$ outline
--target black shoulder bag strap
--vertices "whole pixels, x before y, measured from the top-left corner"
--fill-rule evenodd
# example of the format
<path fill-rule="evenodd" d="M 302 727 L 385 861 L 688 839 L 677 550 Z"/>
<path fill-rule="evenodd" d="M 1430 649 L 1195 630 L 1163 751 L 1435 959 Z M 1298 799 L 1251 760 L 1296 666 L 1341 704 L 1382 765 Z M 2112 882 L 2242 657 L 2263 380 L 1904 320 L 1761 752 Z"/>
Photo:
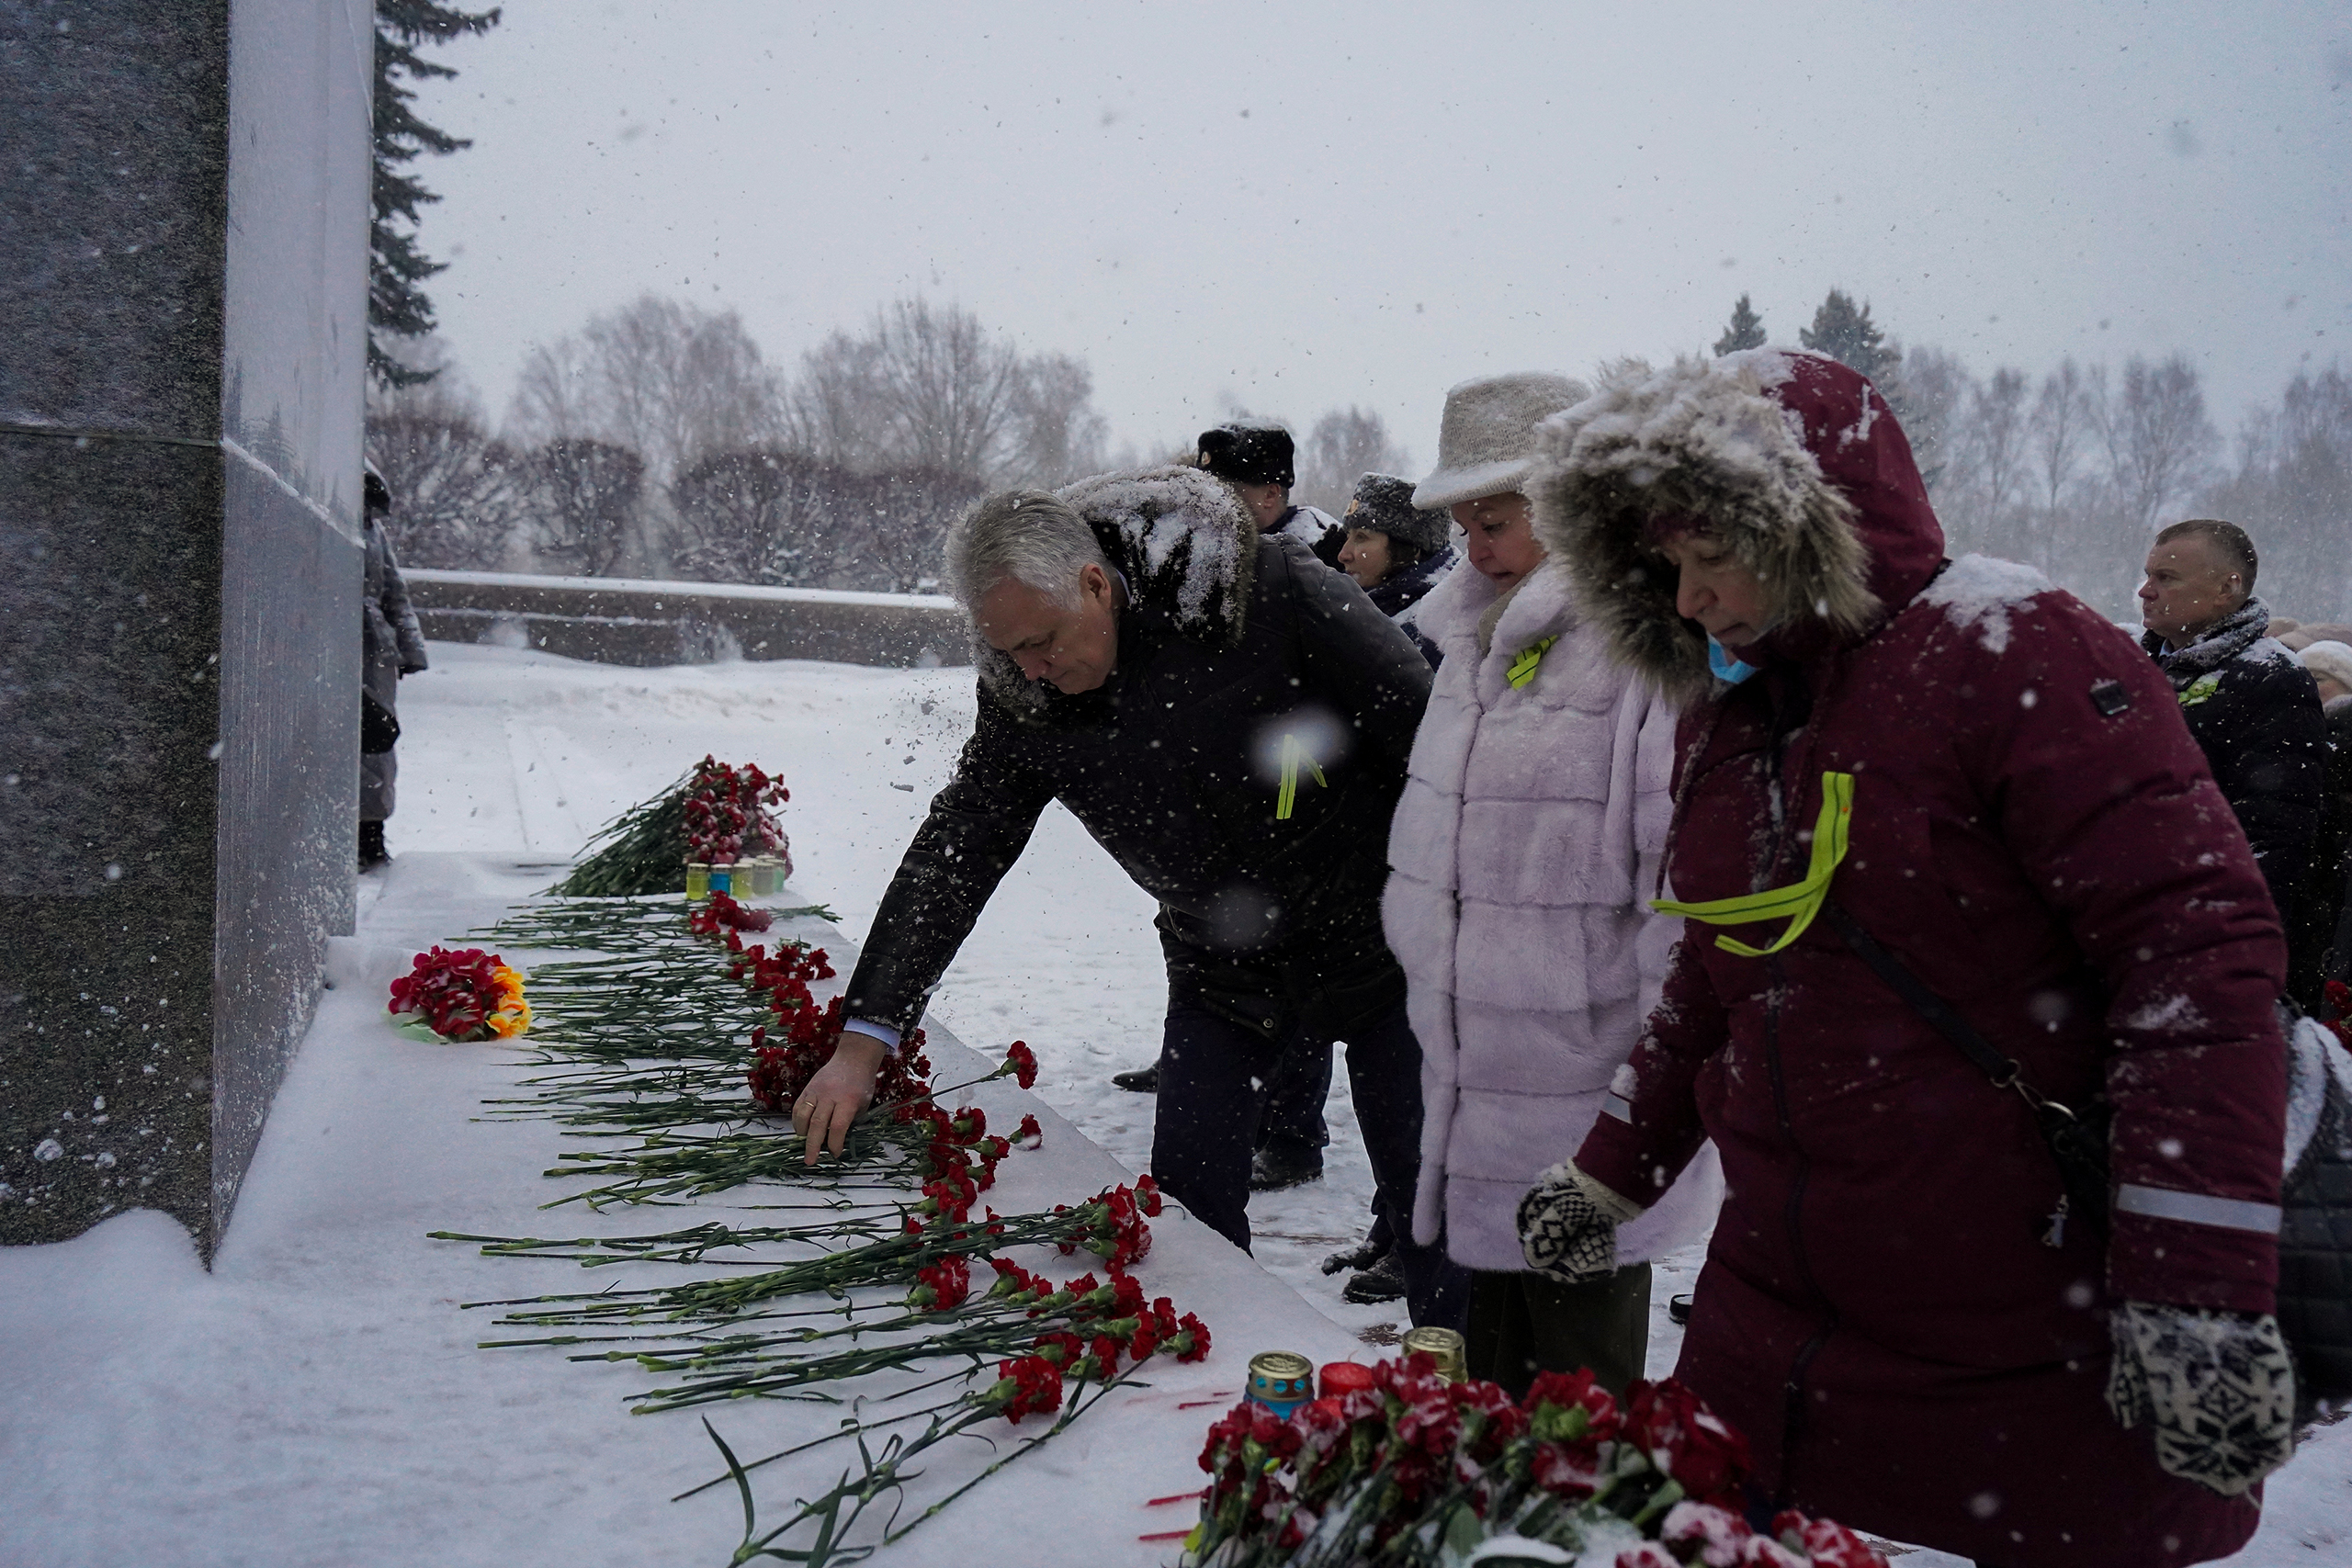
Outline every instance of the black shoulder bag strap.
<path fill-rule="evenodd" d="M 2063 1247 L 2066 1221 L 2078 1217 L 2100 1235 L 2106 1231 L 2109 1201 L 2106 1118 L 2102 1103 L 2082 1114 L 2039 1093 L 2022 1079 L 2019 1064 L 2002 1054 L 1834 900 L 1826 900 L 1822 911 L 1843 940 L 1889 988 L 1982 1071 L 1996 1089 L 2014 1089 L 2029 1106 L 2058 1168 L 2064 1190 L 2042 1239 L 2048 1247 Z"/>

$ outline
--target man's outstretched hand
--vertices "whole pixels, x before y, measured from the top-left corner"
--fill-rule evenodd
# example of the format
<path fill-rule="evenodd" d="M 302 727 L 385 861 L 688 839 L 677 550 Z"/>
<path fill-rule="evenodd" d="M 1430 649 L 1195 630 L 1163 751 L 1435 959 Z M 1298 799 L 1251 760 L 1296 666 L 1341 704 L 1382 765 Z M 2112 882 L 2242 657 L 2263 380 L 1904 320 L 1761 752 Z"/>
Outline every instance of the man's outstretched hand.
<path fill-rule="evenodd" d="M 872 1036 L 847 1030 L 842 1033 L 831 1060 L 817 1073 L 792 1106 L 793 1126 L 806 1140 L 806 1165 L 814 1167 L 822 1150 L 841 1157 L 851 1123 L 872 1101 L 876 1079 L 888 1050 L 882 1042 Z"/>

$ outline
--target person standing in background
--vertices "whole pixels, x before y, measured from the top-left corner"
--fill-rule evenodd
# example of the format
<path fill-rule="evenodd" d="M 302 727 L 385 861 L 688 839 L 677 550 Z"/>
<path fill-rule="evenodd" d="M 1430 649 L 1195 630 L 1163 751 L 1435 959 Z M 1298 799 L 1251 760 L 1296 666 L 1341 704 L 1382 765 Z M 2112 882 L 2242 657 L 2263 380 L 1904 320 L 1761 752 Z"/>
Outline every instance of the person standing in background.
<path fill-rule="evenodd" d="M 1710 1145 L 1620 1245 L 1611 1269 L 1574 1283 L 1544 1276 L 1525 1265 L 1514 1219 L 1521 1194 L 1584 1139 L 1657 1001 L 1682 922 L 1646 908 L 1666 838 L 1677 714 L 1652 682 L 1612 662 L 1606 636 L 1578 606 L 1572 581 L 1533 534 L 1526 488 L 1537 462 L 1540 423 L 1586 398 L 1585 385 L 1555 375 L 1521 373 L 1464 382 L 1447 394 L 1437 468 L 1410 496 L 1424 509 L 1447 505 L 1465 529 L 1468 563 L 1423 601 L 1422 627 L 1443 652 L 1390 829 L 1383 929 L 1408 978 L 1409 1016 L 1422 1048 L 1423 1143 L 1410 1234 L 1472 1272 L 1465 1348 L 1469 1374 L 1522 1396 L 1537 1374 L 1588 1369 L 1611 1391 L 1645 1375 L 1653 1258 L 1703 1239 L 1722 1200 L 1719 1164 Z"/>
<path fill-rule="evenodd" d="M 2270 612 L 2254 592 L 2259 560 L 2246 531 L 2231 522 L 2197 518 L 2161 529 L 2147 556 L 2142 588 L 2143 646 L 2170 680 L 2188 726 L 2249 841 L 2282 919 L 2295 903 L 2318 826 L 2325 728 L 2313 681 L 2287 648 L 2267 636 Z"/>
<path fill-rule="evenodd" d="M 365 558 L 362 615 L 363 680 L 366 693 L 391 717 L 396 718 L 399 680 L 429 668 L 424 640 L 384 524 L 392 504 L 388 486 L 371 463 L 364 475 Z M 389 749 L 361 755 L 358 869 L 364 873 L 390 863 L 384 825 L 395 807 L 396 754 Z"/>
<path fill-rule="evenodd" d="M 1278 423 L 1237 420 L 1201 433 L 1197 444 L 1197 466 L 1234 485 L 1249 508 L 1261 536 L 1289 537 L 1302 544 L 1322 563 L 1336 570 L 1346 533 L 1339 523 L 1318 508 L 1291 504 L 1290 492 L 1295 481 L 1294 438 Z"/>
<path fill-rule="evenodd" d="M 2307 1010 L 2324 1018 L 2335 1016 L 2326 1007 L 2326 983 L 2352 978 L 2352 644 L 2323 639 L 2302 648 L 2296 657 L 2314 681 L 2324 716 L 2327 750 L 2323 777 L 2322 810 L 2308 872 L 2288 919 L 2290 994 Z"/>
<path fill-rule="evenodd" d="M 1442 657 L 1435 642 L 1419 627 L 1419 605 L 1460 560 L 1450 543 L 1451 523 L 1445 513 L 1413 506 L 1413 482 L 1395 476 L 1366 472 L 1359 480 L 1343 521 L 1347 536 L 1337 564 L 1363 588 L 1374 604 L 1411 636 L 1434 670 Z"/>

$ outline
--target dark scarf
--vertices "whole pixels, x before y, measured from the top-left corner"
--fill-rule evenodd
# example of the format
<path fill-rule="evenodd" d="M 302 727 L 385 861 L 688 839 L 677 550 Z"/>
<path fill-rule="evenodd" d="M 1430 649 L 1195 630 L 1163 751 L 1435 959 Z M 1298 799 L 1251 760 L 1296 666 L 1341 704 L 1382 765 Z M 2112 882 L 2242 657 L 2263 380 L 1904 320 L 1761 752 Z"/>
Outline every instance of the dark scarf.
<path fill-rule="evenodd" d="M 1427 595 L 1454 563 L 1456 558 L 1450 544 L 1401 571 L 1393 572 L 1367 592 L 1376 608 L 1392 619 Z"/>
<path fill-rule="evenodd" d="M 2178 692 L 2242 653 L 2266 635 L 2271 615 L 2260 598 L 2250 596 L 2241 608 L 2205 630 L 2197 640 L 2175 651 L 2167 650 L 2161 636 L 2151 631 L 2143 635 L 2143 647 L 2153 655 Z"/>

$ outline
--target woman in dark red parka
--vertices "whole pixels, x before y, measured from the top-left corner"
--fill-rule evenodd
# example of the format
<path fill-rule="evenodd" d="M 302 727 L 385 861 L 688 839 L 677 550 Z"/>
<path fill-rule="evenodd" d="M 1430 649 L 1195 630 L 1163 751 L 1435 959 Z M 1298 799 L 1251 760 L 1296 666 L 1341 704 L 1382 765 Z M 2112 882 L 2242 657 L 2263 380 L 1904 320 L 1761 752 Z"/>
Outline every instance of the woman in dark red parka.
<path fill-rule="evenodd" d="M 1539 531 L 1611 628 L 1617 652 L 1683 702 L 1667 873 L 1675 898 L 1702 905 L 1805 881 L 1830 773 L 1853 780 L 1847 851 L 1826 883 L 1833 908 L 1778 950 L 1743 957 L 1714 939 L 1770 949 L 1791 919 L 1690 926 L 1643 1040 L 1589 1140 L 1521 1205 L 1529 1263 L 1571 1278 L 1613 1247 L 1613 1225 L 1657 1198 L 1706 1138 L 1720 1148 L 1728 1195 L 1700 1282 L 1678 1373 L 1752 1440 L 1764 1486 L 1794 1506 L 1990 1564 L 2153 1567 L 2225 1556 L 2255 1529 L 2260 1475 L 2285 1457 L 2290 1381 L 2272 1312 L 2284 1101 L 2284 1051 L 2273 1009 L 2286 954 L 2264 881 L 2160 674 L 2123 632 L 2025 568 L 1973 557 L 1951 562 L 1898 423 L 1865 379 L 1826 357 L 1765 351 L 1620 373 L 1547 428 L 1553 461 L 1534 491 Z M 1995 1084 L 1872 971 L 1838 928 L 1840 909 L 2054 1100 L 2112 1105 L 2112 1200 L 2105 1217 L 2064 1213 L 2063 1178 L 2023 1098 Z"/>

